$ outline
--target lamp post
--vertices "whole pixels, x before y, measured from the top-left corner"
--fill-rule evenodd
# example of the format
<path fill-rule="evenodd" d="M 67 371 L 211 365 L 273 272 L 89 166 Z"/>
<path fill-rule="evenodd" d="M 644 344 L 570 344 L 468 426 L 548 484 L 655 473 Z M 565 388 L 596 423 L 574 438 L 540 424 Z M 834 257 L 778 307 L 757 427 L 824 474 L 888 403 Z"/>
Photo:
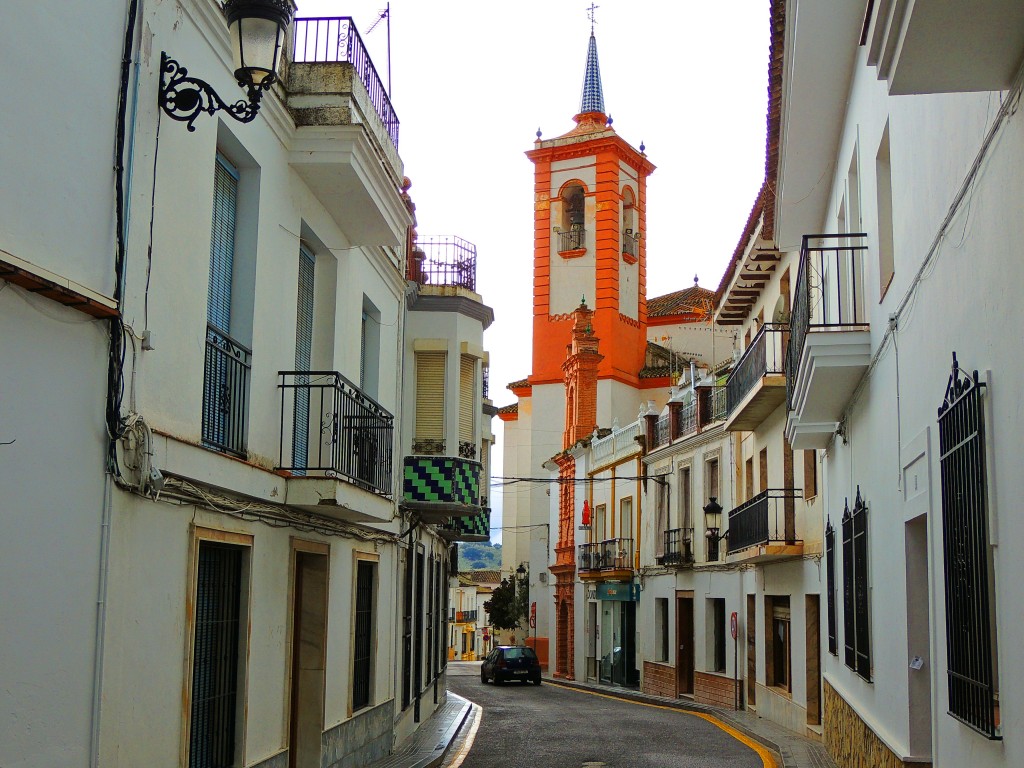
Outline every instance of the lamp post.
<path fill-rule="evenodd" d="M 528 588 L 528 569 L 522 561 L 516 570 L 517 582 L 517 601 L 519 596 L 521 586 L 524 586 Z M 527 635 L 528 637 L 530 634 L 529 619 L 528 606 L 523 606 L 526 610 L 526 615 L 528 620 Z"/>
<path fill-rule="evenodd" d="M 186 122 L 189 131 L 195 131 L 194 122 L 202 111 L 211 115 L 223 110 L 238 122 L 251 122 L 257 115 L 263 93 L 277 80 L 285 33 L 295 11 L 293 0 L 226 0 L 224 10 L 232 46 L 235 77 L 240 87 L 245 88 L 247 97 L 230 104 L 224 101 L 207 82 L 189 75 L 187 69 L 165 52 L 161 53 L 161 83 L 159 93 L 159 106 L 171 119 Z"/>
<path fill-rule="evenodd" d="M 703 511 L 705 515 L 705 523 L 706 529 L 705 536 L 707 540 L 707 560 L 716 562 L 719 558 L 719 542 L 728 536 L 728 532 L 719 535 L 721 514 L 723 510 L 716 497 L 710 497 L 708 504 L 703 507 Z"/>

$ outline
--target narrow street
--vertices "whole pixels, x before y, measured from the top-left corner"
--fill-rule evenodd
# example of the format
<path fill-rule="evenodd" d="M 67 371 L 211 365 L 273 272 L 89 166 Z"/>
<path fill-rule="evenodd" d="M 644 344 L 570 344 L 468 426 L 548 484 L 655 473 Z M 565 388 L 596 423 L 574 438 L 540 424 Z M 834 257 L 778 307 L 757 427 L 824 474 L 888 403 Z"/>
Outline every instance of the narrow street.
<path fill-rule="evenodd" d="M 665 768 L 669 766 L 685 768 L 761 768 L 763 762 L 755 751 L 712 723 L 696 715 L 569 689 L 547 682 L 538 687 L 530 684 L 481 684 L 478 662 L 451 662 L 448 667 L 448 689 L 479 705 L 483 711 L 474 737 L 471 732 L 473 723 L 468 721 L 444 764 L 449 767 L 461 764 L 464 768 L 573 768 L 608 766 L 618 768 Z"/>

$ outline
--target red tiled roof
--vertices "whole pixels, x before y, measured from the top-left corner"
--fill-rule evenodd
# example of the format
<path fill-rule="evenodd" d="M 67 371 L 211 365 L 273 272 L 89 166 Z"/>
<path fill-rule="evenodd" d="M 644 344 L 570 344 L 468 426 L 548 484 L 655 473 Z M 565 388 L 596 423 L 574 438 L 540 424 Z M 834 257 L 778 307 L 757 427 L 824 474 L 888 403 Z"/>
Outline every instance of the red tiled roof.
<path fill-rule="evenodd" d="M 518 402 L 510 405 L 504 406 L 497 409 L 497 413 L 500 414 L 518 413 L 518 409 L 519 407 Z"/>
<path fill-rule="evenodd" d="M 527 377 L 519 380 L 513 381 L 506 385 L 508 390 L 512 390 L 522 388 L 532 388 L 532 384 L 531 386 Z"/>
<path fill-rule="evenodd" d="M 697 312 L 702 313 L 707 311 L 707 306 L 714 300 L 715 294 L 709 290 L 696 285 L 658 297 L 647 299 L 648 317 L 656 317 Z"/>

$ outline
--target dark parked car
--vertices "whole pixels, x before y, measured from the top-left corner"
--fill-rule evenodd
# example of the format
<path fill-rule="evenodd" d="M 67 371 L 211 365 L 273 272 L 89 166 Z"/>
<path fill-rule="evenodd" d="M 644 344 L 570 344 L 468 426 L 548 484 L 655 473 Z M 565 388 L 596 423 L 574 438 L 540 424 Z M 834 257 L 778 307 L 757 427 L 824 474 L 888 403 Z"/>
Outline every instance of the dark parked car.
<path fill-rule="evenodd" d="M 500 646 L 495 648 L 485 657 L 481 666 L 481 682 L 486 683 L 491 679 L 498 684 L 512 680 L 518 680 L 524 682 L 531 681 L 537 685 L 541 684 L 541 668 L 536 654 L 532 648 L 525 646 Z"/>

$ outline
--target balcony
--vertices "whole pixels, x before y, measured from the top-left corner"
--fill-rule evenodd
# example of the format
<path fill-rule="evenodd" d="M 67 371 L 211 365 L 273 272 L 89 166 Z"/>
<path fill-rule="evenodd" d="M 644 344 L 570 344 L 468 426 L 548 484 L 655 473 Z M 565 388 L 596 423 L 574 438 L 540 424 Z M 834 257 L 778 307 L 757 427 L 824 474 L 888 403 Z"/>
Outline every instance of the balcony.
<path fill-rule="evenodd" d="M 624 427 L 613 430 L 610 435 L 592 442 L 591 447 L 591 453 L 594 469 L 617 462 L 641 451 L 641 446 L 637 439 L 643 434 L 641 421 L 636 421 Z"/>
<path fill-rule="evenodd" d="M 1017 0 L 976 0 L 968 4 L 958 0 L 932 0 L 926 3 L 907 3 L 894 0 L 876 0 L 873 21 L 868 39 L 868 63 L 877 66 L 879 79 L 887 79 L 890 95 L 1006 90 L 1010 87 L 1024 52 L 1024 6 Z"/>
<path fill-rule="evenodd" d="M 785 365 L 785 351 L 789 328 L 787 324 L 765 323 L 750 343 L 734 368 L 726 384 L 727 416 L 725 429 L 729 431 L 750 431 L 755 429 L 780 405 L 785 401 L 786 392 Z"/>
<path fill-rule="evenodd" d="M 417 238 L 409 266 L 409 278 L 423 287 L 430 286 L 465 290 L 476 294 L 476 276 L 477 254 L 476 245 L 456 236 L 439 236 L 427 238 Z"/>
<path fill-rule="evenodd" d="M 697 428 L 701 430 L 717 422 L 724 421 L 728 414 L 727 388 L 723 386 L 705 386 L 696 388 L 697 396 Z"/>
<path fill-rule="evenodd" d="M 864 234 L 804 236 L 791 321 L 791 332 L 787 353 L 787 398 L 790 411 L 786 427 L 786 436 L 794 450 L 825 448 L 837 429 L 843 413 L 870 362 L 871 345 L 865 305 L 863 270 Z"/>
<path fill-rule="evenodd" d="M 729 562 L 761 562 L 799 557 L 803 555 L 803 542 L 796 538 L 796 525 L 795 512 L 797 498 L 803 498 L 799 489 L 767 489 L 729 512 L 728 543 L 727 553 Z"/>
<path fill-rule="evenodd" d="M 635 264 L 638 259 L 639 247 L 639 236 L 633 234 L 631 230 L 627 229 L 622 237 L 622 256 L 625 261 L 630 264 Z"/>
<path fill-rule="evenodd" d="M 403 176 L 403 166 L 397 150 L 399 123 L 385 88 L 350 17 L 296 19 L 293 25 L 290 59 L 284 63 L 281 79 L 287 94 L 287 106 L 296 128 L 289 147 L 289 163 L 354 244 L 372 244 L 396 248 L 405 244 L 410 215 L 399 193 Z"/>
<path fill-rule="evenodd" d="M 555 230 L 557 241 L 557 247 L 559 255 L 565 258 L 571 258 L 581 256 L 586 253 L 586 229 L 580 224 L 572 224 L 570 230 L 561 230 L 557 228 Z"/>
<path fill-rule="evenodd" d="M 694 562 L 693 543 L 693 528 L 678 528 L 664 531 L 665 543 L 664 553 L 660 559 L 661 564 L 668 566 L 683 567 L 691 566 Z"/>
<path fill-rule="evenodd" d="M 481 514 L 480 494 L 481 464 L 476 461 L 448 456 L 407 456 L 404 461 L 403 506 L 419 513 L 424 522 L 432 524 L 444 524 L 452 518 L 472 518 Z"/>
<path fill-rule="evenodd" d="M 632 578 L 634 567 L 633 538 L 615 538 L 596 543 L 578 545 L 578 567 L 580 578 L 584 580 L 614 580 L 627 579 Z"/>
<path fill-rule="evenodd" d="M 471 623 L 477 621 L 478 612 L 476 609 L 471 611 L 457 611 L 455 615 L 455 623 Z"/>
<path fill-rule="evenodd" d="M 202 441 L 205 446 L 222 452 L 244 458 L 246 454 L 246 439 L 251 351 L 225 333 L 208 324 L 204 368 L 204 383 L 202 413 Z"/>
<path fill-rule="evenodd" d="M 484 506 L 480 511 L 468 516 L 449 518 L 439 525 L 438 530 L 439 535 L 447 541 L 464 542 L 485 542 L 490 540 L 490 508 Z"/>
<path fill-rule="evenodd" d="M 286 503 L 313 511 L 330 514 L 353 522 L 391 520 L 394 505 L 389 500 L 393 494 L 393 416 L 337 371 L 281 371 L 280 375 L 281 417 L 278 470 L 289 472 Z"/>

